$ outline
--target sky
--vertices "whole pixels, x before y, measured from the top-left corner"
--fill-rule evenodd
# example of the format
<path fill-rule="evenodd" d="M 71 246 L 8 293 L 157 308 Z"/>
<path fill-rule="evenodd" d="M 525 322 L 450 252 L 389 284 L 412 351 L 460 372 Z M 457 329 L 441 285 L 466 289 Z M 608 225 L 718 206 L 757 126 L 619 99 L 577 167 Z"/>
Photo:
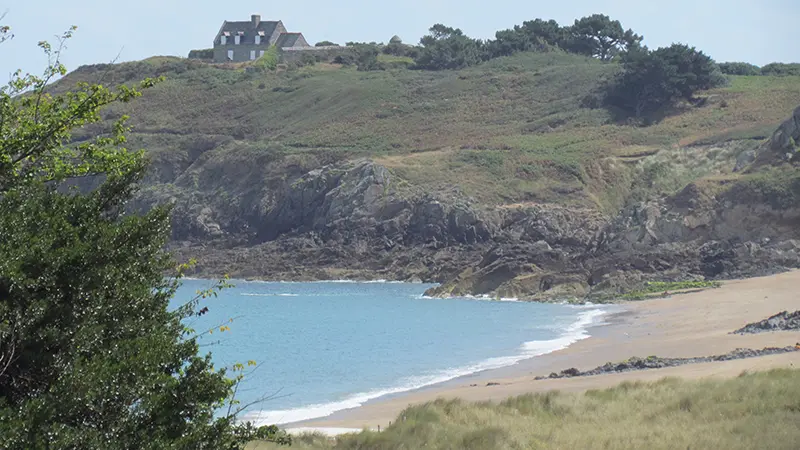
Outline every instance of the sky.
<path fill-rule="evenodd" d="M 263 20 L 282 20 L 288 31 L 301 31 L 310 43 L 328 40 L 342 44 L 348 41 L 386 42 L 396 34 L 408 43 L 416 43 L 432 24 L 439 23 L 462 29 L 467 35 L 477 38 L 492 38 L 495 32 L 534 18 L 554 19 L 563 25 L 570 24 L 577 18 L 595 13 L 607 14 L 645 37 L 644 43 L 651 49 L 677 42 L 693 45 L 719 61 L 744 61 L 760 65 L 772 62 L 800 62 L 797 28 L 800 18 L 799 0 L 553 0 L 549 1 L 513 0 L 411 0 L 397 1 L 357 0 L 304 0 L 296 2 L 197 0 L 139 0 L 132 2 L 73 0 L 40 0 L 36 1 L 0 0 L 0 15 L 6 15 L 0 24 L 12 26 L 15 38 L 0 45 L 0 80 L 17 69 L 39 73 L 47 62 L 35 44 L 42 40 L 50 40 L 74 24 L 79 29 L 69 44 L 63 60 L 70 70 L 84 64 L 137 60 L 157 55 L 186 56 L 191 49 L 209 48 L 223 20 L 249 20 L 251 14 L 261 14 Z"/>

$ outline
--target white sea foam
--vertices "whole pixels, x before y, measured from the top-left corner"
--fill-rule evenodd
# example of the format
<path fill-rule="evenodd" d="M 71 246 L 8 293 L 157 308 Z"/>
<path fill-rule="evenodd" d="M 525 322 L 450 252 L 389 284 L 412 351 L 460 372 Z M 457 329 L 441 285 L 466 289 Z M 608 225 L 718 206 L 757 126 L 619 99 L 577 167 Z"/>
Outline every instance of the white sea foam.
<path fill-rule="evenodd" d="M 447 297 L 437 297 L 427 296 L 423 294 L 415 297 L 415 298 L 429 300 L 447 300 L 451 299 L 470 300 L 476 301 L 507 302 L 520 302 L 519 298 L 511 297 L 506 297 L 498 298 L 490 296 L 486 294 L 480 295 L 470 295 Z"/>
<path fill-rule="evenodd" d="M 374 390 L 353 395 L 339 401 L 312 405 L 294 409 L 250 412 L 241 417 L 245 421 L 250 421 L 257 425 L 294 423 L 312 419 L 326 417 L 338 411 L 360 407 L 365 403 L 383 396 L 401 393 L 444 382 L 460 377 L 484 371 L 510 366 L 524 360 L 563 349 L 576 342 L 589 337 L 587 330 L 588 326 L 600 324 L 602 316 L 608 312 L 604 309 L 596 308 L 581 312 L 576 321 L 567 327 L 560 337 L 551 340 L 527 342 L 521 345 L 519 354 L 511 356 L 490 358 L 479 363 L 463 367 L 447 369 L 431 375 L 404 378 L 396 387 Z"/>
<path fill-rule="evenodd" d="M 244 296 L 261 297 L 296 297 L 300 295 L 298 294 L 286 293 L 241 293 L 240 295 Z"/>

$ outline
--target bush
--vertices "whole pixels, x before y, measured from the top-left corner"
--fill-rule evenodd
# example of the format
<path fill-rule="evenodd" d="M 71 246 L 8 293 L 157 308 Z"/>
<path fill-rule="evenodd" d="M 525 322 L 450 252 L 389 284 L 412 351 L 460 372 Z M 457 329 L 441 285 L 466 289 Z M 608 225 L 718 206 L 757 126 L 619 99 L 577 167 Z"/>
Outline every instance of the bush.
<path fill-rule="evenodd" d="M 622 59 L 623 69 L 614 82 L 609 85 L 606 97 L 606 104 L 614 108 L 625 116 L 640 119 L 646 118 L 681 99 L 690 100 L 696 91 L 715 87 L 724 81 L 712 59 L 700 51 L 682 44 L 673 44 L 672 46 L 651 51 L 644 48 L 636 48 L 623 54 Z"/>
<path fill-rule="evenodd" d="M 214 49 L 201 49 L 199 50 L 191 50 L 187 58 L 192 59 L 213 60 L 214 54 Z"/>
<path fill-rule="evenodd" d="M 276 46 L 272 45 L 265 51 L 264 55 L 259 58 L 256 62 L 256 66 L 264 70 L 272 71 L 276 71 L 280 58 L 280 54 Z"/>
<path fill-rule="evenodd" d="M 384 70 L 385 68 L 378 60 L 379 50 L 377 46 L 368 44 L 359 44 L 354 46 L 356 57 L 357 70 L 362 71 Z"/>
<path fill-rule="evenodd" d="M 722 73 L 728 75 L 744 75 L 748 76 L 759 75 L 761 74 L 761 69 L 757 66 L 749 63 L 743 62 L 726 62 L 718 64 Z"/>
<path fill-rule="evenodd" d="M 320 47 L 335 46 L 339 46 L 339 45 L 333 42 L 329 41 L 325 40 L 327 41 L 316 42 L 315 47 Z"/>
<path fill-rule="evenodd" d="M 333 63 L 342 65 L 349 66 L 356 64 L 357 60 L 356 54 L 353 52 L 347 52 L 338 55 L 333 59 Z"/>
<path fill-rule="evenodd" d="M 317 62 L 317 58 L 314 54 L 307 52 L 303 52 L 301 58 L 301 62 L 303 66 L 311 66 L 315 65 L 318 61 Z"/>
<path fill-rule="evenodd" d="M 792 63 L 788 64 L 784 63 L 771 63 L 761 68 L 761 75 L 786 76 L 800 76 L 800 63 Z"/>
<path fill-rule="evenodd" d="M 440 24 L 437 24 L 430 28 L 430 34 L 425 36 L 421 40 L 422 47 L 417 58 L 415 58 L 416 67 L 422 69 L 435 70 L 458 69 L 478 64 L 483 60 L 482 42 L 468 37 L 459 29 L 450 28 Z"/>

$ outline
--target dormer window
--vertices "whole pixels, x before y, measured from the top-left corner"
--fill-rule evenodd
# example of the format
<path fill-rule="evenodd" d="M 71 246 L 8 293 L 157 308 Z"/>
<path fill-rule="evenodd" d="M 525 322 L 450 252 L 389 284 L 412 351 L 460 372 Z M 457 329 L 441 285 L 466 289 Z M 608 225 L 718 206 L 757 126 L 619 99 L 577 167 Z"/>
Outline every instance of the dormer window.
<path fill-rule="evenodd" d="M 226 45 L 227 43 L 228 37 L 230 37 L 230 33 L 228 32 L 223 32 L 223 33 L 220 39 L 221 39 L 221 45 Z"/>
<path fill-rule="evenodd" d="M 235 45 L 240 45 L 241 41 L 241 38 L 243 34 L 243 32 L 238 32 L 234 37 L 234 41 Z"/>
<path fill-rule="evenodd" d="M 265 32 L 263 31 L 258 31 L 255 37 L 255 43 L 256 45 L 260 45 L 262 41 L 262 39 L 265 35 Z"/>

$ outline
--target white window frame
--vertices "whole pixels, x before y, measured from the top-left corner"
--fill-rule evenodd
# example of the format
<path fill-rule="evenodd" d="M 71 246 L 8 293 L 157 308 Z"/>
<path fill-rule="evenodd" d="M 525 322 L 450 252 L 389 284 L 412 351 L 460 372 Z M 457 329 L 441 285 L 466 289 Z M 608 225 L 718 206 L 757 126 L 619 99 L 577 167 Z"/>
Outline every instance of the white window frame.
<path fill-rule="evenodd" d="M 221 38 L 221 45 L 226 45 L 227 43 L 227 37 L 224 35 L 222 35 Z"/>
<path fill-rule="evenodd" d="M 241 36 L 237 34 L 237 35 L 234 36 L 234 41 L 235 45 L 240 45 L 241 40 Z"/>
<path fill-rule="evenodd" d="M 261 41 L 261 36 L 257 34 L 255 36 L 255 45 L 260 45 Z"/>
<path fill-rule="evenodd" d="M 228 50 L 227 53 L 227 57 L 229 61 L 233 61 L 234 57 L 234 51 L 232 50 Z"/>
<path fill-rule="evenodd" d="M 251 50 L 250 53 L 250 60 L 255 60 L 256 58 L 256 50 Z"/>

